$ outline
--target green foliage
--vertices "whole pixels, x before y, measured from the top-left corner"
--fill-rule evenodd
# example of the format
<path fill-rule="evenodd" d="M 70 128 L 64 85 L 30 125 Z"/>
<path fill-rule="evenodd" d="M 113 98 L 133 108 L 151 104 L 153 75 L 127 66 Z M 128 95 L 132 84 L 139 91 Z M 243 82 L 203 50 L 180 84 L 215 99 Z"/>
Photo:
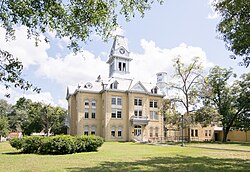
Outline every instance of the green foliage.
<path fill-rule="evenodd" d="M 37 92 L 38 93 L 40 92 L 40 88 L 34 87 L 32 84 L 25 80 L 21 77 L 22 73 L 23 67 L 22 63 L 16 58 L 14 58 L 11 54 L 6 51 L 0 49 L 0 83 L 3 83 L 6 89 L 10 88 L 12 86 L 20 88 L 24 90 L 33 89 L 33 91 Z M 6 93 L 6 96 L 8 97 L 11 95 Z"/>
<path fill-rule="evenodd" d="M 66 127 L 64 123 L 65 118 L 67 114 L 66 110 L 60 107 L 54 107 L 37 102 L 32 102 L 31 100 L 23 98 L 20 98 L 12 108 L 12 112 L 9 115 L 9 122 L 10 120 L 12 130 L 20 130 L 26 135 L 30 135 L 34 132 L 41 132 L 43 129 L 47 135 L 49 132 L 53 132 L 55 134 L 60 134 L 65 133 L 65 129 Z"/>
<path fill-rule="evenodd" d="M 209 125 L 214 125 L 218 124 L 218 126 L 220 121 L 221 121 L 220 113 L 219 115 L 218 113 L 214 107 L 207 105 L 209 106 L 204 106 L 199 109 L 195 112 L 195 122 L 199 123 L 203 126 L 205 127 Z"/>
<path fill-rule="evenodd" d="M 206 79 L 206 85 L 204 85 L 203 92 L 204 102 L 206 106 L 210 106 L 214 107 L 220 116 L 220 120 L 222 124 L 224 133 L 223 141 L 225 142 L 227 139 L 227 135 L 231 127 L 239 127 L 241 123 L 242 119 L 248 120 L 247 116 L 249 116 L 250 108 L 250 93 L 249 89 L 250 83 L 249 85 L 250 80 L 249 73 L 243 75 L 241 81 L 234 81 L 233 84 L 229 84 L 230 79 L 234 76 L 232 69 L 219 68 L 221 67 L 217 66 L 211 69 L 209 74 Z M 210 113 L 210 115 L 212 114 L 214 113 Z M 248 122 L 248 126 L 250 125 Z"/>
<path fill-rule="evenodd" d="M 66 135 L 59 135 L 57 136 L 49 137 L 45 137 L 43 140 L 42 144 L 41 144 L 39 149 L 39 153 L 44 154 L 70 154 L 75 152 L 75 148 L 74 139 L 72 136 Z"/>
<path fill-rule="evenodd" d="M 27 27 L 28 37 L 34 39 L 37 46 L 39 40 L 39 35 L 43 33 L 47 33 L 53 30 L 58 38 L 67 37 L 71 40 L 69 47 L 75 52 L 79 51 L 80 46 L 79 41 L 84 41 L 88 40 L 92 33 L 99 35 L 105 40 L 111 36 L 111 32 L 118 26 L 117 20 L 119 14 L 123 15 L 128 21 L 132 15 L 133 18 L 137 10 L 142 17 L 147 9 L 148 11 L 154 1 L 152 0 L 148 1 L 142 0 L 121 1 L 115 0 L 90 0 L 86 1 L 72 0 L 68 1 L 54 0 L 27 0 L 23 1 L 17 0 L 7 0 L 9 1 L 1 0 L 0 17 L 1 26 L 6 30 L 6 39 L 15 39 L 15 26 L 19 26 L 22 25 Z M 162 4 L 163 0 L 156 0 Z M 48 41 L 47 36 L 44 41 Z"/>
<path fill-rule="evenodd" d="M 32 136 L 28 137 L 23 137 L 22 140 L 22 152 L 27 153 L 39 153 L 39 148 L 42 142 L 42 137 L 38 136 Z"/>
<path fill-rule="evenodd" d="M 102 138 L 97 136 L 92 135 L 90 136 L 76 136 L 62 135 L 59 135 L 55 136 L 47 137 L 33 136 L 29 136 L 19 139 L 18 138 L 12 139 L 10 141 L 11 146 L 19 150 L 19 149 L 24 153 L 29 153 L 48 154 L 69 154 L 82 152 L 86 152 L 97 151 L 98 147 L 102 146 L 103 142 L 104 142 Z"/>
<path fill-rule="evenodd" d="M 23 146 L 23 139 L 19 138 L 11 138 L 13 139 L 9 140 L 9 142 L 12 147 L 18 149 L 16 150 L 21 150 Z"/>
<path fill-rule="evenodd" d="M 9 131 L 9 126 L 7 117 L 3 116 L 0 115 L 0 136 L 7 136 Z"/>
<path fill-rule="evenodd" d="M 249 66 L 250 60 L 249 53 L 250 55 L 250 24 L 249 20 L 250 16 L 250 1 L 238 0 L 222 0 L 220 1 L 215 1 L 216 3 L 214 5 L 216 10 L 222 17 L 222 19 L 220 23 L 219 23 L 217 27 L 217 31 L 222 35 L 222 38 L 225 42 L 228 49 L 234 53 L 234 54 L 243 58 L 243 62 L 241 64 L 246 66 L 247 67 Z M 235 56 L 233 57 L 236 58 Z"/>

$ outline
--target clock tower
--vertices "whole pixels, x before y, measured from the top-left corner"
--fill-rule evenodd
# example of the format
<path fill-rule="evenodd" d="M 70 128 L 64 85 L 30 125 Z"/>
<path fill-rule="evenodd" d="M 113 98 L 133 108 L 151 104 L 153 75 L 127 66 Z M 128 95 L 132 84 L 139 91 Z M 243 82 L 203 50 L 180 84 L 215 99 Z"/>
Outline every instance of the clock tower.
<path fill-rule="evenodd" d="M 113 45 L 110 52 L 109 58 L 107 62 L 109 65 L 109 77 L 114 77 L 120 75 L 129 74 L 129 64 L 132 59 L 130 58 L 129 57 L 129 53 L 131 53 L 128 50 L 127 40 L 123 37 L 125 36 L 117 35 L 116 35 L 114 40 Z"/>

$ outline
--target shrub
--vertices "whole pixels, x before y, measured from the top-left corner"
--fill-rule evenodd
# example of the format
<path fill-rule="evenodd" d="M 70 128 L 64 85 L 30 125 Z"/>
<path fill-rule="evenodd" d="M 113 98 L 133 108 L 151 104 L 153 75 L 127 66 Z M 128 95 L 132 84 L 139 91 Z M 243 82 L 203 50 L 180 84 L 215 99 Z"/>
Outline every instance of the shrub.
<path fill-rule="evenodd" d="M 37 136 L 26 136 L 28 137 L 23 137 L 22 140 L 23 140 L 22 143 L 22 152 L 27 153 L 39 153 L 39 148 L 41 145 L 43 137 Z"/>
<path fill-rule="evenodd" d="M 82 136 L 77 136 L 75 139 L 76 148 L 76 152 L 84 152 L 97 151 L 97 148 L 101 146 L 104 142 L 103 138 L 102 138 L 98 136 L 92 135 L 88 136 L 84 135 Z"/>
<path fill-rule="evenodd" d="M 97 136 L 91 135 L 93 136 L 75 136 L 63 135 L 59 135 L 57 136 L 45 137 L 35 136 L 31 136 L 25 137 L 21 139 L 12 139 L 10 142 L 11 146 L 17 149 L 21 149 L 23 153 L 31 153 L 50 154 L 69 154 L 77 152 L 84 152 L 97 151 L 97 148 L 101 146 L 104 143 L 103 138 Z"/>
<path fill-rule="evenodd" d="M 74 153 L 75 151 L 75 147 L 74 140 L 72 136 L 64 135 L 57 135 L 59 136 L 54 136 L 43 139 L 43 141 L 40 148 L 39 152 L 43 154 L 67 154 Z"/>
<path fill-rule="evenodd" d="M 22 149 L 23 139 L 21 138 L 13 138 L 9 140 L 9 142 L 12 147 L 18 149 L 16 150 Z"/>

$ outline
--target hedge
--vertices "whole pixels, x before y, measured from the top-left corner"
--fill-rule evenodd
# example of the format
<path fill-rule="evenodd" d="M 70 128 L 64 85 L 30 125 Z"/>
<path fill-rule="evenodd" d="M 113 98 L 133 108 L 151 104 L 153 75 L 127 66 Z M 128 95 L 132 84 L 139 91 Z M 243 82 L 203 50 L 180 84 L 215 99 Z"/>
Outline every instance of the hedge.
<path fill-rule="evenodd" d="M 10 140 L 10 142 L 11 146 L 24 153 L 28 153 L 47 154 L 69 154 L 83 152 L 97 151 L 98 147 L 102 146 L 102 145 L 104 141 L 102 137 L 92 135 L 90 136 L 76 136 L 62 135 L 59 135 L 55 136 L 48 137 L 36 136 L 29 136 L 21 138 L 14 138 Z"/>

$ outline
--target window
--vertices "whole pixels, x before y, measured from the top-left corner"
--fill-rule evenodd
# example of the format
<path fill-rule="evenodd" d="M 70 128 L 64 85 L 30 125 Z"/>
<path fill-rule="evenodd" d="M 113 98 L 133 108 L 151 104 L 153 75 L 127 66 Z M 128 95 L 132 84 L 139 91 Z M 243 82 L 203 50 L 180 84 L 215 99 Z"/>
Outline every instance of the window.
<path fill-rule="evenodd" d="M 198 137 L 198 130 L 195 130 L 195 137 Z"/>
<path fill-rule="evenodd" d="M 91 118 L 94 119 L 96 118 L 96 113 L 95 109 L 92 109 Z"/>
<path fill-rule="evenodd" d="M 123 71 L 126 71 L 126 63 L 123 63 Z"/>
<path fill-rule="evenodd" d="M 150 119 L 153 120 L 159 120 L 158 117 L 158 112 L 156 111 L 150 111 Z"/>
<path fill-rule="evenodd" d="M 122 71 L 122 63 L 120 61 L 118 64 L 118 70 L 121 71 Z"/>
<path fill-rule="evenodd" d="M 152 89 L 151 88 L 151 93 L 156 94 L 157 94 L 157 87 L 156 87 Z"/>
<path fill-rule="evenodd" d="M 89 109 L 85 109 L 85 114 L 84 118 L 89 118 Z"/>
<path fill-rule="evenodd" d="M 150 137 L 153 137 L 153 129 L 154 128 L 150 127 Z"/>
<path fill-rule="evenodd" d="M 114 139 L 115 135 L 115 127 L 112 127 L 111 132 L 111 137 L 113 137 Z"/>
<path fill-rule="evenodd" d="M 142 110 L 136 110 L 135 109 L 134 114 L 136 117 L 141 117 L 142 115 Z"/>
<path fill-rule="evenodd" d="M 122 135 L 122 128 L 120 126 L 118 129 L 118 137 L 120 137 L 121 139 Z"/>
<path fill-rule="evenodd" d="M 92 108 L 96 108 L 96 101 L 94 100 L 92 100 Z"/>
<path fill-rule="evenodd" d="M 84 102 L 85 107 L 89 107 L 89 100 L 86 99 Z"/>
<path fill-rule="evenodd" d="M 116 105 L 116 97 L 112 97 L 112 105 Z"/>
<path fill-rule="evenodd" d="M 209 136 L 211 136 L 211 130 L 209 130 Z"/>
<path fill-rule="evenodd" d="M 121 118 L 122 113 L 121 110 L 117 110 L 117 118 Z"/>
<path fill-rule="evenodd" d="M 135 98 L 134 101 L 134 105 L 137 106 L 142 106 L 142 99 L 140 98 Z"/>
<path fill-rule="evenodd" d="M 158 137 L 158 127 L 156 127 L 155 130 L 155 137 Z"/>
<path fill-rule="evenodd" d="M 84 128 L 84 135 L 88 135 L 88 127 L 87 124 Z"/>
<path fill-rule="evenodd" d="M 120 97 L 112 97 L 112 103 L 111 101 L 112 105 L 122 105 L 122 98 Z"/>
<path fill-rule="evenodd" d="M 150 100 L 150 107 L 153 108 L 157 108 L 157 101 L 155 100 Z"/>
<path fill-rule="evenodd" d="M 208 136 L 208 130 L 205 130 L 205 136 Z"/>
<path fill-rule="evenodd" d="M 97 127 L 93 126 L 91 128 L 91 135 L 95 135 L 96 133 L 96 128 Z"/>
<path fill-rule="evenodd" d="M 119 97 L 117 97 L 117 105 L 122 105 L 122 99 Z"/>
<path fill-rule="evenodd" d="M 112 113 L 111 116 L 112 118 L 116 118 L 116 109 L 112 109 Z"/>
<path fill-rule="evenodd" d="M 192 128 L 191 132 L 191 136 L 194 137 L 194 130 Z"/>
<path fill-rule="evenodd" d="M 120 109 L 112 109 L 111 117 L 114 118 L 122 118 L 122 110 Z"/>
<path fill-rule="evenodd" d="M 118 82 L 116 81 L 110 85 L 110 88 L 113 89 L 117 89 L 118 87 Z"/>

